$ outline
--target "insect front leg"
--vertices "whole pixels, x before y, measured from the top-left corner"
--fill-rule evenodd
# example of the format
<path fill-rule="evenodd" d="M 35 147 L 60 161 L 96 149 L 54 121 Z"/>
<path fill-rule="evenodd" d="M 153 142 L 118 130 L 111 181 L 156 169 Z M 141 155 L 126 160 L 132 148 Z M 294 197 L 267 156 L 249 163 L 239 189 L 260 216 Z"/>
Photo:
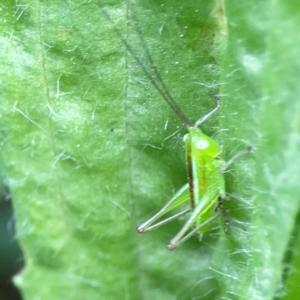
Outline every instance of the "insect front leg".
<path fill-rule="evenodd" d="M 213 115 L 220 107 L 220 101 L 219 97 L 216 97 L 216 102 L 217 104 L 215 108 L 211 111 L 205 115 L 203 116 L 198 120 L 197 121 L 194 126 L 197 127 L 203 123 Z"/>

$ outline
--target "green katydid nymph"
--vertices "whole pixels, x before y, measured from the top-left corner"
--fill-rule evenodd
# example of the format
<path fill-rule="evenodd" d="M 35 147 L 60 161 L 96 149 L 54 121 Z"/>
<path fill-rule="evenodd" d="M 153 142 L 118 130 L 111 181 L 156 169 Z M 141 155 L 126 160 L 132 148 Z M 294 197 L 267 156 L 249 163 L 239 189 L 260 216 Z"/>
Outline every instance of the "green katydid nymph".
<path fill-rule="evenodd" d="M 137 55 L 118 29 L 104 8 L 102 1 L 98 1 L 98 5 L 106 18 L 110 23 L 120 40 L 139 66 L 143 71 L 145 75 L 167 103 L 185 125 L 188 131 L 184 138 L 188 177 L 188 183 L 181 188 L 155 215 L 136 228 L 138 233 L 144 233 L 161 226 L 184 215 L 191 213 L 184 226 L 180 230 L 167 245 L 168 249 L 172 250 L 176 248 L 193 235 L 197 233 L 201 235 L 208 229 L 207 225 L 221 215 L 227 213 L 222 204 L 222 200 L 226 198 L 225 183 L 223 173 L 234 160 L 244 154 L 250 151 L 251 147 L 239 152 L 227 162 L 219 158 L 221 152 L 221 148 L 215 140 L 202 132 L 199 126 L 218 110 L 220 106 L 220 100 L 216 96 L 217 105 L 214 109 L 202 117 L 193 124 L 184 114 L 178 106 L 166 86 L 151 56 L 138 26 L 134 14 L 133 17 L 133 22 L 138 33 L 139 38 L 155 76 L 152 76 L 144 64 Z M 167 213 L 177 207 L 189 201 L 190 207 L 178 213 L 161 221 L 156 222 Z"/>
<path fill-rule="evenodd" d="M 188 183 L 181 188 L 160 211 L 144 223 L 137 227 L 138 233 L 143 233 L 163 225 L 188 213 L 192 213 L 181 229 L 168 244 L 168 249 L 173 250 L 189 238 L 196 233 L 202 235 L 207 229 L 209 224 L 221 214 L 226 214 L 226 210 L 222 207 L 222 201 L 226 198 L 225 183 L 223 173 L 235 159 L 251 151 L 251 146 L 239 152 L 227 162 L 219 158 L 221 152 L 221 148 L 215 140 L 205 134 L 199 129 L 199 125 L 209 118 L 220 107 L 219 100 L 217 107 L 197 121 L 193 127 L 189 124 L 185 124 L 189 132 L 184 138 L 186 153 L 186 157 L 188 176 Z M 174 215 L 157 223 L 153 223 L 171 210 L 188 201 L 190 202 L 190 208 Z M 224 226 L 228 226 L 227 219 Z"/>

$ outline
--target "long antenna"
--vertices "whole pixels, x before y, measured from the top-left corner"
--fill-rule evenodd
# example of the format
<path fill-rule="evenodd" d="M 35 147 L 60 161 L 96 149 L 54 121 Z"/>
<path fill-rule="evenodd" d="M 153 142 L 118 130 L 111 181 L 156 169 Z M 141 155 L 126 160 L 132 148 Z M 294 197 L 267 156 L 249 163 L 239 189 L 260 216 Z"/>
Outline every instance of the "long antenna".
<path fill-rule="evenodd" d="M 178 116 L 187 127 L 194 127 L 190 120 L 186 117 L 182 111 L 178 106 L 173 98 L 169 92 L 155 64 L 150 53 L 140 30 L 137 24 L 137 20 L 135 16 L 134 19 L 135 27 L 138 33 L 140 41 L 145 51 L 152 68 L 154 71 L 158 81 L 161 85 L 161 88 L 155 80 L 151 75 L 145 66 L 127 41 L 123 36 L 105 9 L 102 1 L 97 0 L 97 3 L 100 9 L 106 18 L 112 26 L 115 32 L 127 50 L 132 56 L 138 65 L 142 70 L 151 83 L 165 100 L 171 108 Z"/>

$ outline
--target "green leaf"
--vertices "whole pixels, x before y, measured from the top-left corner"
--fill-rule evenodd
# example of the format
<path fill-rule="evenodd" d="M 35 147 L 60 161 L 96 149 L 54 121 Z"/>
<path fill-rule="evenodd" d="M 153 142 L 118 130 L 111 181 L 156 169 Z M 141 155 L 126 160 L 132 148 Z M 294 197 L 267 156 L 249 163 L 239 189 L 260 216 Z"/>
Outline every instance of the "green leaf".
<path fill-rule="evenodd" d="M 26 299 L 169 299 L 173 298 L 186 299 L 196 298 L 211 299 L 218 291 L 209 266 L 216 238 L 207 236 L 201 246 L 196 238 L 172 254 L 164 247 L 183 224 L 182 220 L 144 236 L 137 236 L 135 227 L 156 211 L 186 182 L 186 174 L 182 138 L 186 131 L 179 120 L 151 86 L 122 45 L 111 26 L 101 13 L 95 2 L 28 1 L 16 5 L 5 3 L 1 50 L 3 87 L 1 106 L 1 120 L 2 148 L 6 171 L 13 197 L 17 221 L 17 236 L 26 255 L 26 269 L 16 280 Z M 212 13 L 213 3 L 204 1 L 200 6 L 192 0 L 182 4 L 140 1 L 134 5 L 150 50 L 172 93 L 186 114 L 194 121 L 215 106 L 213 95 L 217 90 L 207 87 L 217 82 L 218 69 L 211 53 L 216 26 Z M 120 0 L 105 6 L 119 28 L 140 55 L 142 50 L 132 27 L 126 23 L 132 18 L 127 14 L 128 4 Z M 216 118 L 205 125 L 209 132 L 213 134 Z"/>
<path fill-rule="evenodd" d="M 146 235 L 138 236 L 134 228 L 153 214 L 186 182 L 185 159 L 182 138 L 186 131 L 178 118 L 160 97 L 128 54 L 95 2 L 56 1 L 29 1 L 16 4 L 2 3 L 3 22 L 2 26 L 1 69 L 2 86 L 0 106 L 2 150 L 6 172 L 13 198 L 17 220 L 17 236 L 26 255 L 26 269 L 16 280 L 26 299 L 159 299 L 271 299 L 282 295 L 288 267 L 297 266 L 299 194 L 300 105 L 299 98 L 299 40 L 300 20 L 296 0 L 259 2 L 226 2 L 225 15 L 221 3 L 216 8 L 213 1 L 188 1 L 177 3 L 173 1 L 137 1 L 132 4 L 153 58 L 176 101 L 192 122 L 215 107 L 213 95 L 218 94 L 217 83 L 221 83 L 222 108 L 220 114 L 204 123 L 203 130 L 223 143 L 226 160 L 248 144 L 254 145 L 254 153 L 238 160 L 226 175 L 227 190 L 238 198 L 224 204 L 229 208 L 230 234 L 226 236 L 221 229 L 208 232 L 201 243 L 194 237 L 173 253 L 164 247 L 184 223 L 181 219 Z M 147 60 L 134 29 L 128 2 L 110 0 L 104 7 L 143 61 Z M 293 285 L 287 285 L 287 291 L 292 291 Z M 216 57 L 220 66 L 220 81 Z M 298 282 L 295 275 L 290 281 Z"/>

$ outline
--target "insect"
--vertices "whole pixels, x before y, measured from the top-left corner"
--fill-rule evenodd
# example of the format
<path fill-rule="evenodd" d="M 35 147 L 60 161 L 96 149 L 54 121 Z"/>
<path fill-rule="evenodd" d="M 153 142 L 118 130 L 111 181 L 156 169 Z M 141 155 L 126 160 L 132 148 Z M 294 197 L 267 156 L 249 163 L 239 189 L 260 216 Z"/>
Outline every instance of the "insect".
<path fill-rule="evenodd" d="M 189 217 L 184 225 L 168 244 L 167 248 L 171 250 L 175 249 L 193 235 L 197 233 L 201 235 L 209 228 L 206 226 L 222 214 L 226 214 L 226 210 L 222 207 L 222 201 L 226 198 L 225 183 L 223 173 L 234 160 L 239 157 L 250 151 L 251 146 L 238 153 L 227 162 L 219 158 L 222 149 L 214 139 L 201 132 L 200 125 L 213 115 L 220 107 L 220 99 L 216 97 L 217 106 L 194 123 L 193 123 L 185 116 L 173 98 L 166 86 L 152 58 L 141 33 L 134 15 L 133 19 L 141 43 L 148 59 L 154 72 L 154 78 L 118 29 L 106 11 L 101 1 L 98 1 L 98 5 L 103 14 L 113 27 L 115 32 L 125 47 L 143 71 L 145 75 L 167 103 L 185 125 L 188 131 L 184 138 L 188 177 L 188 183 L 181 188 L 156 214 L 137 228 L 137 233 L 145 233 L 190 213 Z M 167 213 L 175 208 L 189 201 L 189 208 L 178 213 L 161 221 L 156 222 Z"/>

